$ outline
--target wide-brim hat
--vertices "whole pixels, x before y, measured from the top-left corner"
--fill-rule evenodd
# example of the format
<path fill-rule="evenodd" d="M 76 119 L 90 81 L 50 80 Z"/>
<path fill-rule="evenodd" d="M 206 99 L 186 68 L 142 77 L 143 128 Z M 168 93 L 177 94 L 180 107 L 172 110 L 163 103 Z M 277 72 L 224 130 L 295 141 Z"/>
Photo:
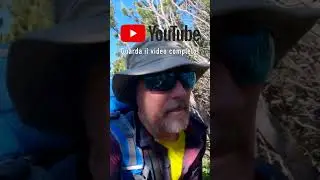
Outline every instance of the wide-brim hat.
<path fill-rule="evenodd" d="M 290 48 L 292 48 L 303 35 L 311 29 L 320 16 L 320 7 L 318 2 L 318 8 L 304 7 L 302 2 L 298 5 L 294 7 L 287 7 L 283 5 L 276 4 L 275 1 L 261 0 L 242 0 L 238 1 L 234 0 L 217 0 L 212 2 L 212 29 L 214 37 L 210 41 L 214 41 L 220 37 L 222 32 L 231 31 L 240 31 L 243 29 L 261 28 L 261 27 L 269 29 L 273 36 L 275 41 L 275 49 L 276 61 L 282 58 Z"/>
<path fill-rule="evenodd" d="M 187 55 L 180 53 L 170 53 L 170 51 L 182 52 L 184 50 L 186 54 L 189 51 L 180 43 L 172 41 L 152 41 L 149 39 L 142 43 L 139 43 L 132 47 L 132 49 L 138 49 L 142 51 L 138 54 L 131 54 L 126 57 L 127 70 L 125 70 L 115 74 L 113 77 L 112 87 L 115 95 L 118 100 L 127 103 L 134 104 L 136 93 L 135 95 L 137 84 L 137 78 L 144 75 L 166 71 L 171 69 L 182 68 L 187 68 L 187 69 L 195 72 L 197 80 L 204 74 L 209 67 L 209 63 L 198 63 L 189 59 Z M 153 54 L 151 49 L 157 49 L 162 50 L 166 54 Z M 144 52 L 147 48 L 148 53 Z"/>
<path fill-rule="evenodd" d="M 66 112 L 75 111 L 72 107 L 77 106 L 78 103 L 76 94 L 79 94 L 76 85 L 81 78 L 80 59 L 85 58 L 80 54 L 87 53 L 95 54 L 96 52 L 105 53 L 107 59 L 109 47 L 109 7 L 106 0 L 74 0 L 70 1 L 62 0 L 53 0 L 54 4 L 55 16 L 56 23 L 53 27 L 28 33 L 13 42 L 10 46 L 8 55 L 7 74 L 7 85 L 9 94 L 23 122 L 41 130 L 64 133 L 68 133 L 75 125 L 79 124 L 79 120 Z M 88 62 L 95 58 L 93 54 L 91 57 L 85 57 Z M 79 109 L 72 114 L 81 114 Z M 68 94 L 66 98 L 61 96 Z M 73 80 L 68 79 L 72 76 Z"/>

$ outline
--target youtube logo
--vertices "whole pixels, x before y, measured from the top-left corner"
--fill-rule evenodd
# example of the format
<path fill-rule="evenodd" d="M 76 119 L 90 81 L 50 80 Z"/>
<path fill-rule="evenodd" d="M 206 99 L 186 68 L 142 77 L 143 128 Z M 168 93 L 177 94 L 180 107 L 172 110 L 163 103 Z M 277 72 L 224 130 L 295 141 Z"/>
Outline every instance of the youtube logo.
<path fill-rule="evenodd" d="M 121 41 L 126 42 L 141 42 L 145 41 L 146 37 L 146 29 L 144 25 L 140 24 L 129 24 L 125 25 L 122 25 L 120 31 L 120 37 Z"/>

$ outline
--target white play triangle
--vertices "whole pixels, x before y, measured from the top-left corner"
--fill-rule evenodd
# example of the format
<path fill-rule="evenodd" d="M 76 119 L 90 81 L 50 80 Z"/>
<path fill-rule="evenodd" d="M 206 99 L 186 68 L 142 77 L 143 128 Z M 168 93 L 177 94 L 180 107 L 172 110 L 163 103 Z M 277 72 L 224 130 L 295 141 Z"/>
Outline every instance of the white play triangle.
<path fill-rule="evenodd" d="M 137 34 L 135 31 L 131 30 L 130 31 L 130 37 L 132 37 Z"/>

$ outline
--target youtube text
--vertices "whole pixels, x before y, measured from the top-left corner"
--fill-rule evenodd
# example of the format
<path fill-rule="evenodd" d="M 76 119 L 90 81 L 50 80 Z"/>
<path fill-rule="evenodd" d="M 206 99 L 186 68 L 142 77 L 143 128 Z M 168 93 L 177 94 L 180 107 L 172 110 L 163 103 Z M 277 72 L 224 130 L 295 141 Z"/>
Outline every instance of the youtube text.
<path fill-rule="evenodd" d="M 161 30 L 159 28 L 156 24 L 155 26 L 148 26 L 148 27 L 150 34 L 151 41 L 163 41 L 161 40 L 168 41 L 198 41 L 201 39 L 201 35 L 199 30 L 194 30 L 188 29 L 188 27 L 186 24 L 182 30 L 177 27 L 179 26 L 170 26 L 169 29 L 165 29 Z"/>
<path fill-rule="evenodd" d="M 171 49 L 153 48 L 141 48 L 131 49 L 121 48 L 120 51 L 121 54 L 124 55 L 134 54 L 145 55 L 151 54 L 160 55 L 180 55 L 182 56 L 187 55 L 191 55 L 199 53 L 199 51 L 193 50 L 188 48 L 180 49 Z"/>

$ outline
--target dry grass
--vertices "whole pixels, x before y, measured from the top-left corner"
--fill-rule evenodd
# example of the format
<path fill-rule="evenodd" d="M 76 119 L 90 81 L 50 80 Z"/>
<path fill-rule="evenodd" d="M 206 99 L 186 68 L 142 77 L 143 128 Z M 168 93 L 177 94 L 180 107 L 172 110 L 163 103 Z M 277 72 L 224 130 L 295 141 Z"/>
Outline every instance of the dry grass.
<path fill-rule="evenodd" d="M 210 123 L 210 71 L 209 69 L 197 83 L 194 91 L 193 92 L 194 96 L 196 100 L 198 109 L 200 114 L 205 121 L 205 122 L 209 127 Z"/>
<path fill-rule="evenodd" d="M 292 138 L 297 144 L 297 148 L 301 149 L 305 158 L 320 172 L 320 35 L 320 23 L 315 28 L 304 37 L 302 39 L 297 46 L 295 46 L 281 62 L 277 68 L 273 73 L 271 78 L 264 91 L 263 94 L 269 107 L 270 114 L 270 118 L 278 122 L 282 131 L 288 137 Z M 291 164 L 285 161 L 285 157 L 283 157 L 268 146 L 268 143 L 264 141 L 263 137 L 258 132 L 259 155 L 263 157 L 272 164 L 279 164 L 282 168 L 284 173 L 291 179 L 300 179 L 293 176 L 292 169 L 288 168 Z"/>

